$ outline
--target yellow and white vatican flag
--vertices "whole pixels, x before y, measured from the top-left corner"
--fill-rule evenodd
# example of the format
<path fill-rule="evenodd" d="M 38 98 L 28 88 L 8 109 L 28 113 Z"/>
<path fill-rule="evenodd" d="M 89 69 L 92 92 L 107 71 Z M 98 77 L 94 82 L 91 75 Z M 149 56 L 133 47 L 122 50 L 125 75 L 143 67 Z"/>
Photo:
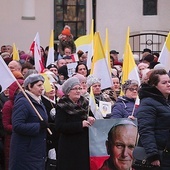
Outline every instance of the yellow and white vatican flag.
<path fill-rule="evenodd" d="M 137 80 L 139 83 L 140 85 L 140 80 L 138 71 L 137 66 L 134 59 L 131 49 L 129 41 L 129 27 L 128 27 L 125 46 L 124 56 L 123 63 L 122 74 L 123 72 L 122 77 L 122 85 L 126 80 L 130 79 L 133 80 Z"/>
<path fill-rule="evenodd" d="M 112 81 L 110 72 L 106 59 L 103 47 L 99 33 L 100 32 L 96 32 L 95 34 L 95 38 L 94 45 L 95 43 L 94 50 L 94 56 L 93 56 L 91 72 L 90 74 L 94 74 L 93 75 L 101 80 L 101 89 L 103 89 L 108 88 L 113 86 L 113 82 Z"/>
<path fill-rule="evenodd" d="M 2 88 L 1 92 L 2 92 L 9 87 L 12 83 L 16 81 L 16 79 L 8 67 L 0 55 L 0 74 L 1 72 L 0 77 L 0 84 Z"/>
<path fill-rule="evenodd" d="M 90 70 L 91 66 L 91 61 L 93 54 L 93 39 L 94 33 L 93 28 L 94 22 L 92 19 L 91 29 L 90 34 L 86 35 L 80 37 L 75 40 L 76 50 L 77 53 L 80 49 L 81 50 L 84 52 L 88 52 L 87 59 L 87 66 Z"/>
<path fill-rule="evenodd" d="M 103 119 L 103 117 L 97 105 L 96 104 L 95 99 L 92 88 L 91 86 L 90 91 L 89 106 L 89 107 L 93 114 L 96 119 Z"/>
<path fill-rule="evenodd" d="M 54 32 L 52 29 L 51 33 L 49 47 L 48 55 L 47 58 L 46 67 L 52 63 L 54 63 Z"/>
<path fill-rule="evenodd" d="M 15 43 L 13 43 L 13 60 L 19 61 L 20 60 L 18 51 L 16 47 Z"/>
<path fill-rule="evenodd" d="M 158 61 L 159 62 L 163 65 L 164 65 L 165 68 L 168 73 L 170 69 L 170 34 L 169 32 L 166 38 L 166 40 L 160 54 Z"/>
<path fill-rule="evenodd" d="M 51 85 L 50 78 L 46 73 L 41 73 L 41 74 L 44 78 L 45 82 L 44 80 L 44 86 L 45 92 L 50 92 L 52 89 Z"/>
<path fill-rule="evenodd" d="M 104 50 L 106 58 L 106 60 L 111 74 L 111 70 L 110 59 L 110 51 L 109 40 L 108 29 L 106 29 L 106 35 L 105 39 Z"/>

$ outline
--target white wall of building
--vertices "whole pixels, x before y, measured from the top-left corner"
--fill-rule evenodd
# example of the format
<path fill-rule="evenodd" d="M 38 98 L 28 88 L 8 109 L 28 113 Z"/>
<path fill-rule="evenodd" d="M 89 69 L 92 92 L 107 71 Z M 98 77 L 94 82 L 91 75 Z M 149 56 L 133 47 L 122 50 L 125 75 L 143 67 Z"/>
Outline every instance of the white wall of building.
<path fill-rule="evenodd" d="M 110 39 L 110 47 L 111 49 L 115 49 L 120 52 L 120 56 L 124 55 L 123 54 L 126 35 L 127 29 L 129 25 L 130 29 L 131 34 L 135 33 L 157 31 L 169 31 L 170 29 L 170 24 L 169 20 L 170 16 L 170 9 L 169 11 L 170 1 L 168 0 L 158 0 L 158 10 L 157 8 L 158 15 L 152 16 L 143 16 L 143 0 L 109 0 L 105 1 L 101 0 L 97 0 L 97 26 L 96 24 L 97 31 L 100 31 L 102 39 L 104 40 L 105 36 L 105 28 L 108 28 L 109 32 Z"/>
<path fill-rule="evenodd" d="M 109 31 L 110 41 L 110 49 L 115 49 L 120 52 L 120 56 L 122 56 L 124 49 L 125 38 L 127 29 L 129 25 L 131 34 L 147 31 L 170 31 L 170 21 L 169 23 L 170 13 L 169 7 L 170 5 L 170 0 L 158 0 L 158 15 L 154 16 L 143 16 L 143 0 L 96 0 L 97 5 L 96 24 L 96 31 L 100 32 L 103 42 L 105 38 L 105 30 L 107 27 Z M 6 44 L 11 44 L 15 43 L 18 48 L 22 50 L 27 51 L 37 32 L 39 32 L 41 45 L 45 48 L 49 43 L 50 32 L 53 28 L 54 13 L 53 0 L 0 0 L 0 46 Z M 89 31 L 89 27 L 91 23 L 92 9 L 91 0 L 87 0 L 87 34 Z M 26 13 L 35 13 L 35 20 L 23 20 L 22 17 Z M 24 12 L 24 6 L 28 1 L 34 5 L 33 9 Z"/>
<path fill-rule="evenodd" d="M 37 32 L 39 32 L 40 36 L 40 42 L 43 47 L 45 47 L 50 44 L 49 43 L 49 39 L 51 31 L 53 28 L 53 0 L 0 0 L 0 46 L 10 44 L 11 46 L 14 42 L 16 44 L 17 48 L 21 50 L 28 51 L 31 44 Z M 34 10 L 31 9 L 24 12 L 24 9 L 25 1 L 29 2 L 34 4 L 29 4 L 29 8 L 32 8 L 31 7 L 35 9 L 35 15 L 35 20 L 23 20 L 22 17 L 26 14 L 33 13 L 34 11 Z"/>

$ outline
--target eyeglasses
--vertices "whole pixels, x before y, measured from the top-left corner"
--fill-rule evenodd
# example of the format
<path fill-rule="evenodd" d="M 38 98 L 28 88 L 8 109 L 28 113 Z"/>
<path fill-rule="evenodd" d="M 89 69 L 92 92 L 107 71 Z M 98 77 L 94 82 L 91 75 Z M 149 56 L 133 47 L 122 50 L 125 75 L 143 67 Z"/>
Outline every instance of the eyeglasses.
<path fill-rule="evenodd" d="M 82 90 L 82 88 L 78 87 L 80 88 L 73 88 L 70 90 L 76 90 L 74 91 Z"/>
<path fill-rule="evenodd" d="M 86 84 L 86 82 L 81 82 L 81 84 Z"/>
<path fill-rule="evenodd" d="M 128 88 L 131 92 L 136 91 L 138 91 L 138 88 Z"/>

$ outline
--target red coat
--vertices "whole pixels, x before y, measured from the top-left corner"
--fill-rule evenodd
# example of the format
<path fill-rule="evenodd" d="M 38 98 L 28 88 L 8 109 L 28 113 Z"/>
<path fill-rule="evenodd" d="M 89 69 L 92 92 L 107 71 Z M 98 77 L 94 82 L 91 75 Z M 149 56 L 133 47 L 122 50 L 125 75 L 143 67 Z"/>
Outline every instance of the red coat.
<path fill-rule="evenodd" d="M 4 150 L 5 154 L 5 169 L 8 170 L 9 158 L 10 147 L 10 143 L 12 131 L 12 121 L 11 123 L 12 114 L 13 104 L 15 96 L 19 88 L 16 82 L 14 82 L 9 88 L 9 100 L 5 102 L 5 103 L 2 110 L 2 120 L 5 132 Z M 19 78 L 18 82 L 22 85 L 23 84 L 23 80 L 20 80 Z"/>

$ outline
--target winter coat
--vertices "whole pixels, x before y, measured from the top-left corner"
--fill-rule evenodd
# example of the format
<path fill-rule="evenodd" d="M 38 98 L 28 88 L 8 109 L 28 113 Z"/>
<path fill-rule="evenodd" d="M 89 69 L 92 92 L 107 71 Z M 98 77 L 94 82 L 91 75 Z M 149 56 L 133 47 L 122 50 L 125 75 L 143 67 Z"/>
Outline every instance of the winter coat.
<path fill-rule="evenodd" d="M 168 140 L 168 143 L 170 143 L 170 96 L 166 101 L 166 99 L 162 94 L 156 87 L 153 87 L 143 84 L 139 92 L 140 101 L 140 105 L 138 109 L 137 114 L 139 133 L 139 145 L 141 145 L 144 147 L 147 154 L 147 160 L 151 162 L 155 161 L 156 160 L 161 160 L 161 170 L 162 170 L 166 167 L 170 167 L 170 147 L 167 148 L 168 152 L 163 154 L 163 158 L 160 158 L 160 155 L 158 154 L 158 150 L 164 150 Z"/>
<path fill-rule="evenodd" d="M 8 95 L 7 97 L 3 91 L 1 94 L 0 92 L 0 137 L 3 141 L 4 137 L 4 129 L 2 121 L 2 109 L 4 104 L 8 99 Z"/>
<path fill-rule="evenodd" d="M 131 99 L 125 96 L 119 96 L 117 100 L 112 109 L 112 112 L 110 118 L 128 118 L 128 116 L 132 115 L 133 110 L 135 106 L 135 99 Z M 133 115 L 135 118 L 136 114 L 136 108 Z"/>
<path fill-rule="evenodd" d="M 45 168 L 46 150 L 46 129 L 41 129 L 40 126 L 40 120 L 36 113 L 29 102 L 28 101 L 22 93 L 21 93 L 16 96 L 16 98 L 14 102 L 14 106 L 12 116 L 12 122 L 13 130 L 11 139 L 10 152 L 10 156 L 9 169 L 12 170 L 17 170 L 21 169 L 26 170 L 44 170 Z M 48 117 L 45 108 L 43 104 L 40 104 L 31 97 L 28 94 L 28 96 L 39 113 L 42 117 L 44 121 L 47 121 Z"/>
<path fill-rule="evenodd" d="M 58 140 L 58 136 L 59 136 L 56 131 L 55 126 L 55 115 L 52 119 L 52 115 L 51 117 L 50 112 L 52 109 L 56 112 L 57 112 L 56 108 L 57 104 L 57 100 L 56 103 L 53 102 L 48 99 L 47 97 L 43 96 L 41 98 L 43 103 L 45 107 L 47 112 L 48 118 L 49 127 L 52 132 L 52 135 L 47 133 L 47 152 L 51 149 L 55 148 L 57 151 Z"/>
<path fill-rule="evenodd" d="M 66 38 L 68 39 L 66 40 L 59 39 L 61 40 L 59 40 L 59 44 L 58 49 L 59 49 L 59 53 L 62 57 L 64 54 L 64 48 L 69 47 L 71 48 L 72 55 L 74 53 L 76 53 L 76 46 L 74 42 L 74 40 L 71 36 Z"/>
<path fill-rule="evenodd" d="M 5 103 L 2 110 L 2 119 L 5 132 L 4 150 L 5 156 L 5 169 L 8 170 L 9 160 L 10 145 L 12 130 L 12 120 L 11 122 L 12 116 L 12 112 L 14 101 L 15 95 L 16 95 L 19 88 L 16 82 L 12 83 L 9 87 L 9 100 L 5 102 Z M 23 84 L 23 80 L 19 79 L 18 80 L 19 84 L 21 85 Z"/>
<path fill-rule="evenodd" d="M 59 101 L 57 105 L 56 126 L 57 131 L 61 132 L 60 133 L 58 147 L 58 158 L 57 162 L 58 168 L 57 170 L 89 170 L 89 155 L 88 128 L 86 127 L 82 127 L 82 122 L 83 120 L 87 120 L 88 106 L 88 101 L 86 101 L 84 97 L 80 97 L 78 104 L 74 104 L 68 97 L 64 97 L 59 100 Z"/>

